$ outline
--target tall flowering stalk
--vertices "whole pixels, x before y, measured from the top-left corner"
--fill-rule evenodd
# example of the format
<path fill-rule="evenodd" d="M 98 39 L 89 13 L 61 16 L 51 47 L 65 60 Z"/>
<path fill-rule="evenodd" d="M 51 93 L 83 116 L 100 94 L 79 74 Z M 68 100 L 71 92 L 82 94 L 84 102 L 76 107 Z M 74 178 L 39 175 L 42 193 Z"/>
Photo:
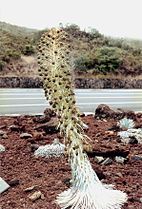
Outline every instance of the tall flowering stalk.
<path fill-rule="evenodd" d="M 72 66 L 70 54 L 71 49 L 69 36 L 65 31 L 58 29 L 54 28 L 42 35 L 38 48 L 38 55 L 39 73 L 42 78 L 43 82 L 43 87 L 45 91 L 45 95 L 49 102 L 52 107 L 57 114 L 59 118 L 59 125 L 60 133 L 64 136 L 66 148 L 68 155 L 69 161 L 71 165 L 72 175 L 72 187 L 58 195 L 56 202 L 59 204 L 62 209 L 70 208 L 73 209 L 120 209 L 122 205 L 127 199 L 127 195 L 121 191 L 115 190 L 111 187 L 102 184 L 98 178 L 95 172 L 92 168 L 87 156 L 84 152 L 83 148 L 84 144 L 88 145 L 87 139 L 88 139 L 83 130 L 84 125 L 80 118 L 79 112 L 77 108 L 73 90 L 72 77 L 72 71 L 71 73 Z"/>

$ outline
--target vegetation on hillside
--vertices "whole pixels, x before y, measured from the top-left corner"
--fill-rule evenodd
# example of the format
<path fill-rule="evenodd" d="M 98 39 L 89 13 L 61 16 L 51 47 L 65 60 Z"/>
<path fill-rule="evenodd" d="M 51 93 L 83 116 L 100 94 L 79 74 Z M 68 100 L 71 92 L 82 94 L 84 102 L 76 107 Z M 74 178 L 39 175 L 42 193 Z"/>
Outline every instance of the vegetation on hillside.
<path fill-rule="evenodd" d="M 0 22 L 0 29 L 11 34 L 16 36 L 29 37 L 33 37 L 33 35 L 37 32 L 39 31 L 35 29 L 31 29 L 24 27 L 22 27 L 14 25 L 9 24 L 4 22 Z"/>
<path fill-rule="evenodd" d="M 93 75 L 101 74 L 106 75 L 106 74 L 123 75 L 130 75 L 134 76 L 142 74 L 142 41 L 138 40 L 124 39 L 118 39 L 105 36 L 99 33 L 96 29 L 92 29 L 88 32 L 80 30 L 79 26 L 73 24 L 71 25 L 62 26 L 60 27 L 70 35 L 73 47 L 74 67 L 76 74 L 80 75 L 86 73 Z M 11 25 L 6 23 L 0 22 L 0 38 L 1 42 L 0 47 L 0 71 L 4 72 L 5 68 L 9 63 L 21 58 L 21 55 L 34 55 L 36 51 L 36 46 L 40 37 L 44 31 L 39 31 Z"/>
<path fill-rule="evenodd" d="M 115 39 L 110 37 L 106 37 L 98 32 L 97 30 L 93 29 L 89 32 L 81 31 L 78 26 L 74 25 L 70 25 L 72 26 L 65 27 L 64 30 L 71 34 L 74 46 L 75 68 L 76 71 L 80 71 L 80 73 L 86 72 L 90 72 L 93 74 L 97 74 L 99 73 L 104 74 L 108 74 L 108 73 L 128 75 L 129 74 L 134 75 L 138 75 L 142 74 L 142 41 L 131 40 L 121 39 Z"/>
<path fill-rule="evenodd" d="M 25 28 L 11 25 L 6 23 L 0 22 L 0 41 L 1 39 L 0 48 L 0 70 L 3 70 L 3 67 L 8 63 L 11 61 L 15 60 L 20 59 L 21 55 L 30 55 L 34 53 L 35 53 L 34 38 L 35 35 L 37 31 L 35 30 Z"/>

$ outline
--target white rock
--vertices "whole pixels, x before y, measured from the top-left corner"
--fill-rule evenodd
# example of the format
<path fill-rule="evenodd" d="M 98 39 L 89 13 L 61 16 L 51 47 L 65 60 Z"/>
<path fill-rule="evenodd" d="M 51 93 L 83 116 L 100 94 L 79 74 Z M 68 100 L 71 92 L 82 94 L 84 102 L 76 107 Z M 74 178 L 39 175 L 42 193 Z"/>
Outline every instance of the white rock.
<path fill-rule="evenodd" d="M 5 151 L 5 147 L 4 146 L 0 144 L 0 153 Z"/>
<path fill-rule="evenodd" d="M 84 123 L 83 124 L 83 129 L 89 129 L 89 126 Z"/>
<path fill-rule="evenodd" d="M 5 133 L 6 135 L 6 132 L 2 130 L 0 130 L 0 137 L 2 137 Z"/>
<path fill-rule="evenodd" d="M 42 194 L 41 191 L 37 191 L 35 192 L 31 195 L 29 197 L 30 200 L 34 202 L 35 201 L 40 198 L 41 198 Z"/>
<path fill-rule="evenodd" d="M 111 163 L 113 162 L 112 159 L 108 158 L 107 158 L 100 164 L 105 165 L 113 164 Z"/>
<path fill-rule="evenodd" d="M 28 138 L 32 138 L 32 135 L 28 133 L 22 133 L 21 135 L 20 133 L 20 138 L 27 139 Z"/>
<path fill-rule="evenodd" d="M 95 156 L 95 161 L 98 163 L 100 163 L 105 160 L 104 159 L 102 156 Z"/>
<path fill-rule="evenodd" d="M 120 156 L 116 156 L 115 159 L 116 162 L 122 164 L 126 161 L 126 159 Z"/>
<path fill-rule="evenodd" d="M 6 135 L 5 133 L 2 137 L 2 139 L 7 139 L 8 137 L 7 133 Z"/>
<path fill-rule="evenodd" d="M 0 176 L 0 194 L 7 190 L 10 186 L 8 185 L 6 181 L 4 181 Z"/>

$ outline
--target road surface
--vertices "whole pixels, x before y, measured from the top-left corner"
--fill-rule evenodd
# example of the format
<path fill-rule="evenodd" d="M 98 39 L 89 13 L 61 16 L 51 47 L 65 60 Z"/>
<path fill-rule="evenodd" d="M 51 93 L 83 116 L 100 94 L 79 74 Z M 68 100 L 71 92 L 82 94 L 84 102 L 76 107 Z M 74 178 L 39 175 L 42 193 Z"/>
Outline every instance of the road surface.
<path fill-rule="evenodd" d="M 122 108 L 126 110 L 132 110 L 138 112 L 142 112 L 142 90 L 140 89 L 86 89 L 76 89 L 75 92 L 76 97 L 77 105 L 82 112 L 93 112 L 94 114 L 96 107 L 100 104 L 107 104 L 113 108 L 115 109 L 118 108 Z M 44 95 L 44 91 L 41 89 L 22 89 L 18 88 L 12 89 L 8 89 L 2 88 L 4 89 L 0 89 L 0 115 L 21 114 L 42 114 L 45 108 L 49 107 L 49 103 L 46 100 Z"/>

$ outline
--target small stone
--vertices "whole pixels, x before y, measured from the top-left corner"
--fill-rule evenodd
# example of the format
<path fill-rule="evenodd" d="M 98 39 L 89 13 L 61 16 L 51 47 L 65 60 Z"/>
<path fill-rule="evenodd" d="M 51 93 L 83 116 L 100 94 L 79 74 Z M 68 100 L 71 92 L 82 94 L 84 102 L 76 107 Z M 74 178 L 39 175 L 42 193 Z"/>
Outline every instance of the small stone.
<path fill-rule="evenodd" d="M 142 160 L 142 155 L 135 155 L 131 157 L 131 159 L 137 161 Z"/>
<path fill-rule="evenodd" d="M 99 179 L 101 180 L 106 178 L 106 175 L 100 170 L 96 169 L 95 171 Z"/>
<path fill-rule="evenodd" d="M 84 123 L 83 124 L 83 129 L 85 130 L 89 129 L 89 126 Z"/>
<path fill-rule="evenodd" d="M 107 120 L 105 119 L 103 119 L 103 122 L 107 122 Z M 105 117 L 105 116 L 104 115 L 104 117 Z"/>
<path fill-rule="evenodd" d="M 5 147 L 4 146 L 0 144 L 0 153 L 4 152 L 5 151 Z"/>
<path fill-rule="evenodd" d="M 58 125 L 58 119 L 57 118 L 53 118 L 48 122 L 44 124 L 40 125 L 39 124 L 36 128 L 35 126 L 35 130 L 43 130 L 47 133 L 45 134 L 51 134 L 56 133 L 60 130 L 57 129 Z"/>
<path fill-rule="evenodd" d="M 25 192 L 29 192 L 35 189 L 36 187 L 37 189 L 37 185 L 34 185 L 25 189 L 24 190 Z"/>
<path fill-rule="evenodd" d="M 41 194 L 41 199 L 44 200 L 45 198 L 44 194 Z"/>
<path fill-rule="evenodd" d="M 40 197 L 41 199 L 42 193 L 39 191 L 34 192 L 31 196 L 30 194 L 29 198 L 30 200 L 34 202 L 35 201 L 39 199 Z"/>
<path fill-rule="evenodd" d="M 127 160 L 126 159 L 120 156 L 116 156 L 115 159 L 116 162 L 121 164 L 125 164 L 123 163 Z"/>
<path fill-rule="evenodd" d="M 140 202 L 142 203 L 142 198 L 140 198 Z"/>
<path fill-rule="evenodd" d="M 15 125 L 11 125 L 10 127 L 9 125 L 9 130 L 14 131 L 19 131 L 19 127 Z"/>
<path fill-rule="evenodd" d="M 129 197 L 128 200 L 128 201 L 133 202 L 139 202 L 140 201 L 139 198 L 135 197 L 131 196 L 133 197 Z"/>
<path fill-rule="evenodd" d="M 2 135 L 6 134 L 6 132 L 1 130 L 0 131 L 0 136 L 4 136 Z"/>
<path fill-rule="evenodd" d="M 7 190 L 10 186 L 6 183 L 8 182 L 5 182 L 0 176 L 0 194 Z"/>
<path fill-rule="evenodd" d="M 118 172 L 115 174 L 121 178 L 123 178 L 123 176 L 121 172 Z"/>
<path fill-rule="evenodd" d="M 71 179 L 69 178 L 67 178 L 63 180 L 63 183 L 68 187 L 72 186 L 71 185 Z"/>
<path fill-rule="evenodd" d="M 97 137 L 101 136 L 101 133 L 98 133 L 94 136 Z"/>
<path fill-rule="evenodd" d="M 20 138 L 25 139 L 32 138 L 32 135 L 28 133 L 22 133 L 21 135 L 20 133 Z"/>
<path fill-rule="evenodd" d="M 113 164 L 111 163 L 113 162 L 112 159 L 108 158 L 107 158 L 100 164 L 105 165 Z"/>
<path fill-rule="evenodd" d="M 6 128 L 6 125 L 0 125 L 0 129 Z"/>
<path fill-rule="evenodd" d="M 49 121 L 50 121 L 51 117 L 47 115 L 48 116 L 43 115 L 41 116 L 37 116 L 34 118 L 33 119 L 34 122 L 39 123 L 45 123 Z"/>
<path fill-rule="evenodd" d="M 95 156 L 95 158 L 94 158 L 97 163 L 102 163 L 100 162 L 104 161 L 104 158 L 101 156 Z"/>
<path fill-rule="evenodd" d="M 134 137 L 131 137 L 129 140 L 129 144 L 138 144 L 138 140 Z"/>
<path fill-rule="evenodd" d="M 8 184 L 12 187 L 19 185 L 19 180 L 18 179 L 14 179 L 9 181 L 8 180 Z"/>
<path fill-rule="evenodd" d="M 30 145 L 31 151 L 31 152 L 35 152 L 35 149 L 36 151 L 39 147 L 39 145 L 37 144 L 32 144 Z"/>
<path fill-rule="evenodd" d="M 2 139 L 7 139 L 8 137 L 7 133 L 6 135 L 5 133 L 2 137 Z"/>
<path fill-rule="evenodd" d="M 110 131 L 119 131 L 120 129 L 118 125 L 113 125 L 113 126 L 108 128 L 107 130 Z"/>
<path fill-rule="evenodd" d="M 105 131 L 105 135 L 106 134 L 109 136 L 113 136 L 114 135 L 114 131 Z"/>

